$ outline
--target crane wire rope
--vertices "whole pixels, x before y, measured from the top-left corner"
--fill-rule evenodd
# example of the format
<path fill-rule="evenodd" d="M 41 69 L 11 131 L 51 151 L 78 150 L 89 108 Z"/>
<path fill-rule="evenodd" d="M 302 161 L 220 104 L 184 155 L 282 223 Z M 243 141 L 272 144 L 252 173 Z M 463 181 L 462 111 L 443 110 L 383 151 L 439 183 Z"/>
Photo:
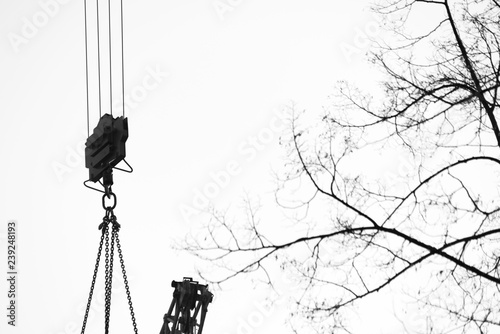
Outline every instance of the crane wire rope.
<path fill-rule="evenodd" d="M 88 48 L 88 29 L 87 0 L 84 0 L 84 9 L 85 47 L 85 54 L 86 74 L 85 72 L 86 80 L 86 96 L 87 130 L 87 137 L 91 136 L 90 135 L 90 101 L 89 94 L 90 96 L 89 87 L 89 71 Z M 96 0 L 97 32 L 97 50 L 98 72 L 98 85 L 99 117 L 103 116 L 102 115 L 101 108 L 101 80 L 100 57 L 100 40 L 99 33 L 100 29 L 99 24 L 99 7 L 98 0 Z"/>
<path fill-rule="evenodd" d="M 111 32 L 112 34 L 111 27 L 111 0 L 108 0 L 108 34 L 109 56 L 109 70 L 110 100 L 109 98 L 110 106 L 110 113 L 112 117 L 113 115 L 113 91 L 112 87 L 113 87 L 112 83 L 113 79 L 112 74 L 112 45 Z"/>
<path fill-rule="evenodd" d="M 99 20 L 100 22 L 99 15 L 99 0 L 96 0 L 96 4 L 97 28 L 97 45 L 98 65 L 98 94 L 99 100 L 98 98 L 99 104 L 99 117 L 102 117 L 101 104 L 102 104 L 101 99 L 101 65 L 100 58 L 101 60 L 100 45 L 100 29 Z"/>
<path fill-rule="evenodd" d="M 90 135 L 90 131 L 89 110 L 89 82 L 88 55 L 88 51 L 87 20 L 87 2 L 88 1 L 84 0 L 84 17 L 85 23 L 84 21 L 85 31 L 85 54 L 86 74 L 85 72 L 86 78 L 86 96 L 87 126 L 87 139 Z"/>
<path fill-rule="evenodd" d="M 88 9 L 87 0 L 84 0 L 84 4 L 85 52 L 85 60 L 86 68 L 85 72 L 86 92 L 86 106 L 87 128 L 87 137 L 90 137 L 90 100 L 89 77 L 88 37 Z M 124 43 L 123 6 L 123 0 L 120 0 L 120 31 L 121 65 L 121 94 L 122 116 L 125 117 L 125 83 Z M 102 117 L 102 98 L 101 75 L 101 56 L 100 27 L 99 0 L 96 0 L 96 6 L 97 46 L 97 61 L 98 83 L 98 95 L 99 117 Z M 108 1 L 108 17 L 109 55 L 110 101 L 110 113 L 113 117 L 113 105 L 112 62 L 112 41 L 111 37 L 112 33 L 111 22 L 111 1 Z"/>
<path fill-rule="evenodd" d="M 123 20 L 123 0 L 120 0 L 120 25 L 121 31 L 120 29 L 121 35 L 121 61 L 122 69 L 121 67 L 122 87 L 122 116 L 125 117 L 125 103 L 124 80 L 124 72 L 125 74 L 124 65 L 124 41 Z"/>
<path fill-rule="evenodd" d="M 88 138 L 90 135 L 90 100 L 89 77 L 88 34 L 88 9 L 87 0 L 84 0 L 84 15 L 85 65 L 86 98 L 87 135 Z M 124 43 L 123 6 L 123 0 L 120 0 L 120 29 L 121 63 L 121 92 L 122 116 L 125 117 L 125 83 Z M 101 60 L 100 37 L 100 32 L 99 1 L 96 0 L 96 6 L 97 46 L 98 96 L 99 117 L 102 117 L 102 99 L 101 76 Z M 112 81 L 112 66 L 111 19 L 111 2 L 108 0 L 108 19 L 109 23 L 108 27 L 109 31 L 109 59 L 110 69 L 109 73 L 110 79 L 110 112 L 113 116 Z"/>

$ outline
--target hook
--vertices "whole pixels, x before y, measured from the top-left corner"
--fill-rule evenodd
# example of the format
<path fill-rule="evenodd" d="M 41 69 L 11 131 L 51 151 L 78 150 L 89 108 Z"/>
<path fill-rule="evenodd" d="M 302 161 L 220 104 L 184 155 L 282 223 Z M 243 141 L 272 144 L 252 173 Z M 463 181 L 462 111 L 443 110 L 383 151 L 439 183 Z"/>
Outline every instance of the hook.
<path fill-rule="evenodd" d="M 90 189 L 106 194 L 105 191 L 97 189 L 97 188 L 87 185 L 87 182 L 92 181 L 90 180 L 90 179 L 83 182 L 84 186 Z M 98 182 L 101 183 L 102 186 L 102 183 L 100 181 Z"/>
<path fill-rule="evenodd" d="M 131 166 L 125 159 L 121 160 L 126 163 L 125 164 L 129 167 L 129 170 L 127 170 L 114 166 L 113 169 L 116 169 L 127 173 L 131 173 L 133 172 L 133 168 Z"/>

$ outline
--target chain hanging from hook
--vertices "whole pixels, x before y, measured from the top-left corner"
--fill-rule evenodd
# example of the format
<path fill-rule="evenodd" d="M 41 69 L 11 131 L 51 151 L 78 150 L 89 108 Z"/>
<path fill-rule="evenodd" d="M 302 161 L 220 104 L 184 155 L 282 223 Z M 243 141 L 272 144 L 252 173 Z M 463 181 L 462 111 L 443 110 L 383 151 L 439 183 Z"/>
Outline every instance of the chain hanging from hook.
<path fill-rule="evenodd" d="M 85 313 L 82 326 L 81 334 L 85 333 L 89 313 L 97 276 L 102 255 L 103 244 L 104 245 L 105 271 L 105 334 L 109 333 L 113 273 L 115 249 L 115 244 L 117 250 L 129 308 L 131 318 L 135 334 L 138 334 L 137 326 L 129 287 L 119 235 L 121 225 L 118 223 L 117 218 L 114 213 L 117 201 L 116 196 L 109 188 L 109 194 L 104 194 L 102 198 L 103 207 L 105 210 L 105 215 L 102 222 L 99 226 L 101 233 L 97 256 Z M 112 205 L 106 205 L 106 198 L 112 198 Z"/>

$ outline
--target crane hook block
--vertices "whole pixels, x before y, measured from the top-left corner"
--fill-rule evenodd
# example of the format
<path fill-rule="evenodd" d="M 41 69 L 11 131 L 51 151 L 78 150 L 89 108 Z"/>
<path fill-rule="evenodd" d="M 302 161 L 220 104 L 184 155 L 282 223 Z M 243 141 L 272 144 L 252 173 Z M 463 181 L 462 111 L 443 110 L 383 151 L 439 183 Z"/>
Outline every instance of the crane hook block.
<path fill-rule="evenodd" d="M 128 120 L 124 117 L 119 117 L 113 118 L 113 115 L 106 114 L 100 118 L 97 126 L 86 142 L 85 155 L 85 164 L 89 171 L 89 181 L 96 182 L 102 178 L 104 173 L 112 168 L 125 158 L 125 143 L 128 137 Z"/>

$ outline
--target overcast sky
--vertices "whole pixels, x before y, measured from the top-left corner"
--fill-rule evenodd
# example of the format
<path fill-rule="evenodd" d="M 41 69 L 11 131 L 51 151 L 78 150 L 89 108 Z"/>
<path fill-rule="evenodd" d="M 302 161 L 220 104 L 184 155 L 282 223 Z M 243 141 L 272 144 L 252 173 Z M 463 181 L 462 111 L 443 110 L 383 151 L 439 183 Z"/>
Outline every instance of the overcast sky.
<path fill-rule="evenodd" d="M 245 191 L 256 193 L 273 191 L 271 168 L 279 166 L 281 154 L 278 141 L 282 125 L 281 107 L 295 101 L 300 108 L 318 112 L 326 104 L 336 81 L 348 79 L 362 84 L 370 81 L 369 69 L 361 60 L 370 47 L 365 35 L 376 37 L 378 23 L 365 8 L 365 1 L 332 0 L 252 0 L 152 0 L 124 1 L 126 115 L 129 119 L 130 136 L 127 145 L 127 160 L 135 169 L 133 174 L 116 173 L 114 190 L 119 200 L 115 212 L 122 227 L 120 234 L 140 333 L 158 333 L 171 299 L 170 281 L 194 274 L 195 259 L 171 249 L 172 240 L 183 236 L 200 218 L 196 213 L 209 200 L 216 205 L 239 201 Z M 19 225 L 18 327 L 7 326 L 3 315 L 0 327 L 2 333 L 39 333 L 46 334 L 79 333 L 82 319 L 81 308 L 87 297 L 100 234 L 97 228 L 102 219 L 101 195 L 82 186 L 89 173 L 84 167 L 83 144 L 87 136 L 86 109 L 83 0 L 0 0 L 0 152 L 2 157 L 0 184 L 0 213 L 2 262 L 6 262 L 5 247 L 6 224 L 9 219 L 17 220 Z M 269 312 L 260 309 L 266 291 L 253 292 L 250 285 L 233 284 L 218 293 L 208 313 L 205 333 L 285 333 L 286 305 L 281 304 Z M 112 332 L 125 333 L 131 329 L 122 290 L 118 289 L 112 316 Z M 377 315 L 361 310 L 360 316 L 373 334 Z M 95 317 L 89 321 L 88 333 L 102 331 L 103 321 Z M 92 129 L 97 123 L 99 112 L 94 104 L 90 111 Z M 7 283 L 1 280 L 2 305 L 6 304 Z M 222 172 L 232 175 L 227 182 L 215 182 Z M 365 332 L 361 323 L 357 333 Z M 97 300 L 94 309 L 102 307 Z"/>

